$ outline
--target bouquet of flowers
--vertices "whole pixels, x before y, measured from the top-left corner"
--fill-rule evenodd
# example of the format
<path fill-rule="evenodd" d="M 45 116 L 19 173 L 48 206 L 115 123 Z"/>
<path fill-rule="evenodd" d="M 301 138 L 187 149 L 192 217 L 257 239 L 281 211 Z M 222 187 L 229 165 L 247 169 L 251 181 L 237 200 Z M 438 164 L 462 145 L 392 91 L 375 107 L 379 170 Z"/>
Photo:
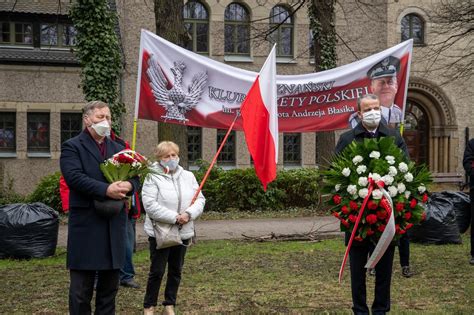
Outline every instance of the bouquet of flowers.
<path fill-rule="evenodd" d="M 138 176 L 139 176 L 142 182 L 145 178 L 151 171 L 149 167 L 150 165 L 150 161 L 140 154 L 134 151 L 129 149 L 125 149 L 115 154 L 110 158 L 100 165 L 101 170 L 108 182 L 113 183 L 111 182 L 122 181 Z"/>
<path fill-rule="evenodd" d="M 428 200 L 427 189 L 432 180 L 430 173 L 425 165 L 416 166 L 414 162 L 408 161 L 403 152 L 395 145 L 393 136 L 377 139 L 366 139 L 362 142 L 353 142 L 339 155 L 332 161 L 330 169 L 324 172 L 324 192 L 330 195 L 328 202 L 332 207 L 332 213 L 340 222 L 342 231 L 352 232 L 364 199 L 368 199 L 354 238 L 355 241 L 370 240 L 376 243 L 382 234 L 389 219 L 392 209 L 387 199 L 383 196 L 382 188 L 386 190 L 393 202 L 396 233 L 394 239 L 398 238 L 414 225 L 424 220 L 426 215 L 422 206 Z M 368 195 L 371 189 L 372 193 Z"/>

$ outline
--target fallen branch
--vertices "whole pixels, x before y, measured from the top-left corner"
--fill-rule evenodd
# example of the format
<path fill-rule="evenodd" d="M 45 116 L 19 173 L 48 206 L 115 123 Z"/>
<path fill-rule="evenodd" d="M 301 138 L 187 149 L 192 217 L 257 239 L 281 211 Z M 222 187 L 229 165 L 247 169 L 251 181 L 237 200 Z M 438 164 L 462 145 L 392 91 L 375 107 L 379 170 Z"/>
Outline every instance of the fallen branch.
<path fill-rule="evenodd" d="M 271 232 L 270 234 L 258 236 L 250 236 L 243 234 L 242 235 L 246 241 L 247 240 L 260 242 L 277 241 L 305 241 L 318 242 L 324 239 L 330 238 L 335 235 L 335 231 L 321 231 L 322 228 L 331 224 L 326 224 L 321 226 L 317 229 L 312 228 L 309 232 L 304 233 L 282 234 L 278 234 Z"/>

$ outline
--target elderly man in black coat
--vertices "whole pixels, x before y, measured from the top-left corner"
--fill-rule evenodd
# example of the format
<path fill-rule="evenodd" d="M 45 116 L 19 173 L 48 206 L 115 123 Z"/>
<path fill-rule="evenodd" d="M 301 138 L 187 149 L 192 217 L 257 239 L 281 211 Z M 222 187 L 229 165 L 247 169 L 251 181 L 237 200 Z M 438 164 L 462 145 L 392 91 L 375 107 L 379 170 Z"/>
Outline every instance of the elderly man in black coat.
<path fill-rule="evenodd" d="M 463 165 L 467 175 L 469 176 L 470 190 L 471 215 L 471 234 L 470 238 L 471 244 L 471 248 L 470 252 L 471 256 L 469 263 L 474 266 L 474 138 L 469 140 L 467 144 L 464 152 L 463 161 Z"/>
<path fill-rule="evenodd" d="M 380 102 L 377 96 L 373 94 L 367 94 L 357 100 L 358 108 L 358 114 L 360 121 L 355 128 L 342 134 L 336 146 L 336 154 L 341 153 L 352 141 L 362 141 L 366 138 L 395 137 L 395 143 L 405 154 L 408 158 L 408 152 L 407 147 L 403 139 L 397 130 L 390 128 L 383 122 L 381 122 L 381 113 Z M 369 254 L 373 251 L 374 245 L 370 241 L 365 241 L 353 243 L 349 253 L 351 276 L 351 286 L 353 305 L 353 310 L 355 314 L 369 314 L 369 311 L 366 300 L 366 274 L 365 265 L 368 259 Z M 385 253 L 376 266 L 375 297 L 372 306 L 372 314 L 377 315 L 384 314 L 390 311 L 390 291 L 394 251 L 394 245 L 390 245 L 387 249 Z M 346 246 L 350 235 L 346 232 Z"/>
<path fill-rule="evenodd" d="M 119 270 L 123 267 L 125 256 L 125 242 L 127 217 L 124 198 L 140 188 L 138 179 L 108 183 L 101 171 L 99 166 L 106 159 L 125 148 L 121 144 L 110 140 L 111 113 L 107 104 L 99 101 L 94 101 L 86 104 L 83 110 L 83 121 L 86 128 L 77 136 L 63 143 L 60 161 L 61 171 L 70 189 L 67 252 L 67 267 L 70 271 L 69 308 L 70 314 L 91 314 L 91 302 L 93 291 L 95 274 L 98 274 L 95 308 L 95 314 L 115 314 L 115 297 L 118 290 L 119 280 Z"/>

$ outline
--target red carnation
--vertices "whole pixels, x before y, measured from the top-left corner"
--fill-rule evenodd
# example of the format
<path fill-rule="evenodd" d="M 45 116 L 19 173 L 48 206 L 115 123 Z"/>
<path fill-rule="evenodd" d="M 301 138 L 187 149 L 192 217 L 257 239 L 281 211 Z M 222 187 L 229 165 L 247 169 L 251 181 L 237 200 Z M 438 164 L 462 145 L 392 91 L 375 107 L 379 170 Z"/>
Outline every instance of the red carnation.
<path fill-rule="evenodd" d="M 406 225 L 405 230 L 407 230 L 411 228 L 412 226 L 413 228 L 413 223 L 410 223 Z"/>
<path fill-rule="evenodd" d="M 333 212 L 332 215 L 337 218 L 339 218 L 339 213 L 337 212 Z"/>
<path fill-rule="evenodd" d="M 354 239 L 355 240 L 361 242 L 364 240 L 359 236 L 355 236 Z"/>
<path fill-rule="evenodd" d="M 402 212 L 404 209 L 404 203 L 398 202 L 396 205 L 396 211 L 398 212 Z"/>
<path fill-rule="evenodd" d="M 422 202 L 425 203 L 428 201 L 428 195 L 425 193 L 423 196 Z"/>
<path fill-rule="evenodd" d="M 374 230 L 368 229 L 366 233 L 368 237 L 369 236 L 370 236 L 374 234 L 376 232 L 372 231 Z"/>
<path fill-rule="evenodd" d="M 395 224 L 395 228 L 397 232 L 401 229 L 400 228 L 399 224 Z"/>
<path fill-rule="evenodd" d="M 371 200 L 369 200 L 367 205 L 370 210 L 374 210 L 377 209 L 378 206 L 377 203 L 376 203 Z"/>
<path fill-rule="evenodd" d="M 402 235 L 406 233 L 406 230 L 400 229 L 397 231 L 397 235 L 398 234 Z"/>
<path fill-rule="evenodd" d="M 358 206 L 357 202 L 351 200 L 349 203 L 349 207 L 353 210 L 358 210 L 359 207 Z"/>
<path fill-rule="evenodd" d="M 417 203 L 416 199 L 413 198 L 410 203 L 410 208 L 413 208 L 411 209 L 416 208 L 414 207 L 418 204 Z"/>
<path fill-rule="evenodd" d="M 341 219 L 341 222 L 345 227 L 349 227 L 350 224 L 344 219 Z"/>
<path fill-rule="evenodd" d="M 340 195 L 334 195 L 333 198 L 334 203 L 338 205 L 339 204 L 340 204 L 342 199 Z"/>
<path fill-rule="evenodd" d="M 379 188 L 384 188 L 385 184 L 384 181 L 381 180 L 376 183 Z"/>
<path fill-rule="evenodd" d="M 373 214 L 368 214 L 370 215 L 367 215 L 366 219 L 367 223 L 369 223 L 371 225 L 376 223 L 377 221 L 377 216 Z"/>
<path fill-rule="evenodd" d="M 383 232 L 385 229 L 385 225 L 381 225 L 377 228 L 379 232 Z"/>
<path fill-rule="evenodd" d="M 410 220 L 411 216 L 412 218 L 412 213 L 410 212 L 406 212 L 404 216 L 407 221 Z"/>
<path fill-rule="evenodd" d="M 341 207 L 341 209 L 344 214 L 348 214 L 350 212 L 349 208 L 345 205 Z"/>
<path fill-rule="evenodd" d="M 348 219 L 349 219 L 350 222 L 355 223 L 357 220 L 357 216 L 353 215 L 349 215 Z"/>
<path fill-rule="evenodd" d="M 381 211 L 377 211 L 376 214 L 377 218 L 381 220 L 385 219 L 387 216 L 387 212 L 384 210 L 379 210 Z"/>

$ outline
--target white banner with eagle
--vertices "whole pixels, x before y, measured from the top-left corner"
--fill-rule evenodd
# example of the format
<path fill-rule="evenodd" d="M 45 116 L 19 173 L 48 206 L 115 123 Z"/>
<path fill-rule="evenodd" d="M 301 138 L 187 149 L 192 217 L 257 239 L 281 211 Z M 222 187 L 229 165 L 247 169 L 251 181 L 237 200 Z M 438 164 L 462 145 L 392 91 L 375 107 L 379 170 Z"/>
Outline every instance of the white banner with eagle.
<path fill-rule="evenodd" d="M 237 68 L 194 53 L 176 45 L 146 30 L 142 30 L 141 34 L 135 115 L 137 118 L 211 128 L 227 129 L 237 114 L 248 90 L 257 77 L 258 73 Z M 357 111 L 356 101 L 359 96 L 369 93 L 379 93 L 382 105 L 382 114 L 387 122 L 397 124 L 403 121 L 412 48 L 412 39 L 376 54 L 350 64 L 326 71 L 300 75 L 277 75 L 278 113 L 279 132 L 306 132 L 345 129 L 355 122 L 353 113 Z M 242 130 L 242 122 L 240 117 L 235 124 L 236 130 Z"/>

